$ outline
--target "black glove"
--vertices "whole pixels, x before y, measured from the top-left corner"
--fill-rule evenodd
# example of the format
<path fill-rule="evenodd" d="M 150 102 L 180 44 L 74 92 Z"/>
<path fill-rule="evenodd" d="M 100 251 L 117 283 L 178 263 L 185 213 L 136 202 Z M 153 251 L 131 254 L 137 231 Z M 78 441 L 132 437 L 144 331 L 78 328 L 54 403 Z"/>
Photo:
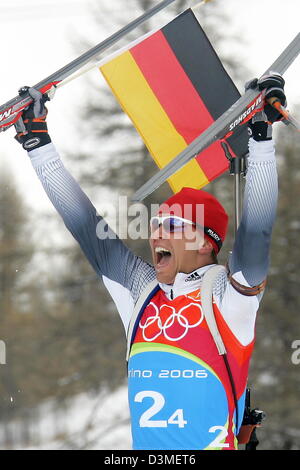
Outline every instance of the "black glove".
<path fill-rule="evenodd" d="M 34 101 L 24 111 L 20 119 L 16 122 L 15 127 L 17 132 L 15 139 L 22 144 L 23 148 L 28 151 L 41 147 L 51 142 L 51 139 L 49 135 L 46 122 L 47 110 L 44 104 L 49 98 L 47 94 L 44 95 L 34 88 L 24 87 L 18 92 L 21 96 L 27 91 Z"/>
<path fill-rule="evenodd" d="M 252 80 L 246 84 L 246 89 L 259 87 L 259 90 L 266 90 L 265 95 L 265 104 L 263 110 L 260 112 L 256 113 L 249 124 L 249 135 L 253 137 L 255 141 L 271 140 L 272 136 L 272 124 L 277 121 L 282 120 L 283 116 L 267 101 L 270 99 L 275 97 L 275 101 L 279 101 L 281 105 L 285 107 L 287 104 L 284 92 L 284 86 L 285 82 L 280 74 L 273 72 L 268 75 L 263 76 L 259 79 Z"/>

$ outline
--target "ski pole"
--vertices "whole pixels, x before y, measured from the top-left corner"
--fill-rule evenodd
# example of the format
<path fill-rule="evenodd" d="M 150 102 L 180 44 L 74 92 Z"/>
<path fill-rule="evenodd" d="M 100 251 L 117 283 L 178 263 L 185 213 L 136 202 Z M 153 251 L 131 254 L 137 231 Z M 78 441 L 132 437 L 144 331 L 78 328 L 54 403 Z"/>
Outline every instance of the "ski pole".
<path fill-rule="evenodd" d="M 269 104 L 270 104 L 283 116 L 286 121 L 294 127 L 296 128 L 296 130 L 300 132 L 300 124 L 295 118 L 291 116 L 290 112 L 285 109 L 281 104 L 279 99 L 275 97 L 268 99 Z"/>
<path fill-rule="evenodd" d="M 99 68 L 107 62 L 111 60 L 116 56 L 120 54 L 126 50 L 131 49 L 136 44 L 142 41 L 152 34 L 162 28 L 160 26 L 156 28 L 135 40 L 125 46 L 102 59 L 92 63 L 93 64 L 88 64 L 80 69 L 77 73 L 74 73 L 56 85 L 56 88 L 60 88 L 70 82 L 88 72 L 94 68 Z M 191 10 L 196 11 L 201 7 L 214 0 L 203 0 L 191 7 Z"/>
<path fill-rule="evenodd" d="M 170 162 L 145 183 L 131 198 L 135 201 L 141 201 L 150 194 L 162 184 L 171 176 L 197 155 L 204 150 L 215 141 L 220 140 L 233 133 L 242 125 L 250 119 L 251 115 L 255 114 L 258 107 L 262 103 L 264 98 L 263 93 L 257 89 L 248 89 L 244 95 L 242 96 L 209 127 Z M 267 75 L 271 69 L 282 75 L 297 57 L 300 51 L 300 34 L 299 32 L 287 47 L 267 70 L 263 75 Z"/>

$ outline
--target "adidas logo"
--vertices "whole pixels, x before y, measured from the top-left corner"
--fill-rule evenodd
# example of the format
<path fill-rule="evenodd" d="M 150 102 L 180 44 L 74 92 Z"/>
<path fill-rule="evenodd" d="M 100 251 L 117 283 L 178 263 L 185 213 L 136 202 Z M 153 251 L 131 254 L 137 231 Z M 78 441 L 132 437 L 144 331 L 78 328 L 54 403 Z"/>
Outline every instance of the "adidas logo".
<path fill-rule="evenodd" d="M 203 276 L 201 276 L 196 272 L 194 273 L 193 273 L 187 278 L 186 278 L 185 282 L 198 280 Z"/>

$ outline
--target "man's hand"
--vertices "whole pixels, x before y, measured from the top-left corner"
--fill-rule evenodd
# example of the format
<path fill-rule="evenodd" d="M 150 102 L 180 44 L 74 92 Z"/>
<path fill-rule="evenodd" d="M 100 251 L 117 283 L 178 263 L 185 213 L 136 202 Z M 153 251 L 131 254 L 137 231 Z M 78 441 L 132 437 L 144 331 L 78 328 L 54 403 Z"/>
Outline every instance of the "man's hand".
<path fill-rule="evenodd" d="M 286 99 L 284 91 L 284 86 L 285 82 L 280 74 L 274 72 L 257 79 L 252 80 L 246 84 L 246 89 L 258 87 L 261 90 L 265 90 L 265 104 L 263 110 L 260 112 L 256 113 L 249 124 L 249 135 L 253 137 L 257 141 L 271 140 L 272 136 L 272 124 L 276 121 L 282 120 L 283 117 L 271 103 L 279 101 L 282 106 L 286 107 Z"/>
<path fill-rule="evenodd" d="M 43 95 L 36 89 L 27 87 L 23 87 L 18 93 L 21 94 L 28 91 L 33 100 L 29 107 L 25 109 L 20 119 L 16 122 L 15 127 L 17 133 L 15 137 L 18 142 L 22 144 L 23 148 L 28 151 L 41 147 L 51 142 L 51 139 L 49 135 L 46 122 L 47 110 L 44 103 L 49 99 L 47 95 Z"/>

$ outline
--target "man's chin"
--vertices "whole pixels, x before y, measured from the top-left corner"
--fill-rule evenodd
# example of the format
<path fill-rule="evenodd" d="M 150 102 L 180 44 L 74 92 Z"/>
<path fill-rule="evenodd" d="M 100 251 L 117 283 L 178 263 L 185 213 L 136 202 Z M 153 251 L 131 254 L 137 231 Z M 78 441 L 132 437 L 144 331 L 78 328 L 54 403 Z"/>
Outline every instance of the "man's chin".
<path fill-rule="evenodd" d="M 173 284 L 177 273 L 176 267 L 177 269 L 176 263 L 174 263 L 174 261 L 173 256 L 167 257 L 157 260 L 156 256 L 154 254 L 153 259 L 153 263 L 156 273 L 156 277 L 159 282 L 165 284 Z"/>
<path fill-rule="evenodd" d="M 161 272 L 160 270 L 156 269 L 156 277 L 158 281 L 159 282 L 163 284 L 173 284 L 176 276 L 177 275 L 173 273 Z"/>

